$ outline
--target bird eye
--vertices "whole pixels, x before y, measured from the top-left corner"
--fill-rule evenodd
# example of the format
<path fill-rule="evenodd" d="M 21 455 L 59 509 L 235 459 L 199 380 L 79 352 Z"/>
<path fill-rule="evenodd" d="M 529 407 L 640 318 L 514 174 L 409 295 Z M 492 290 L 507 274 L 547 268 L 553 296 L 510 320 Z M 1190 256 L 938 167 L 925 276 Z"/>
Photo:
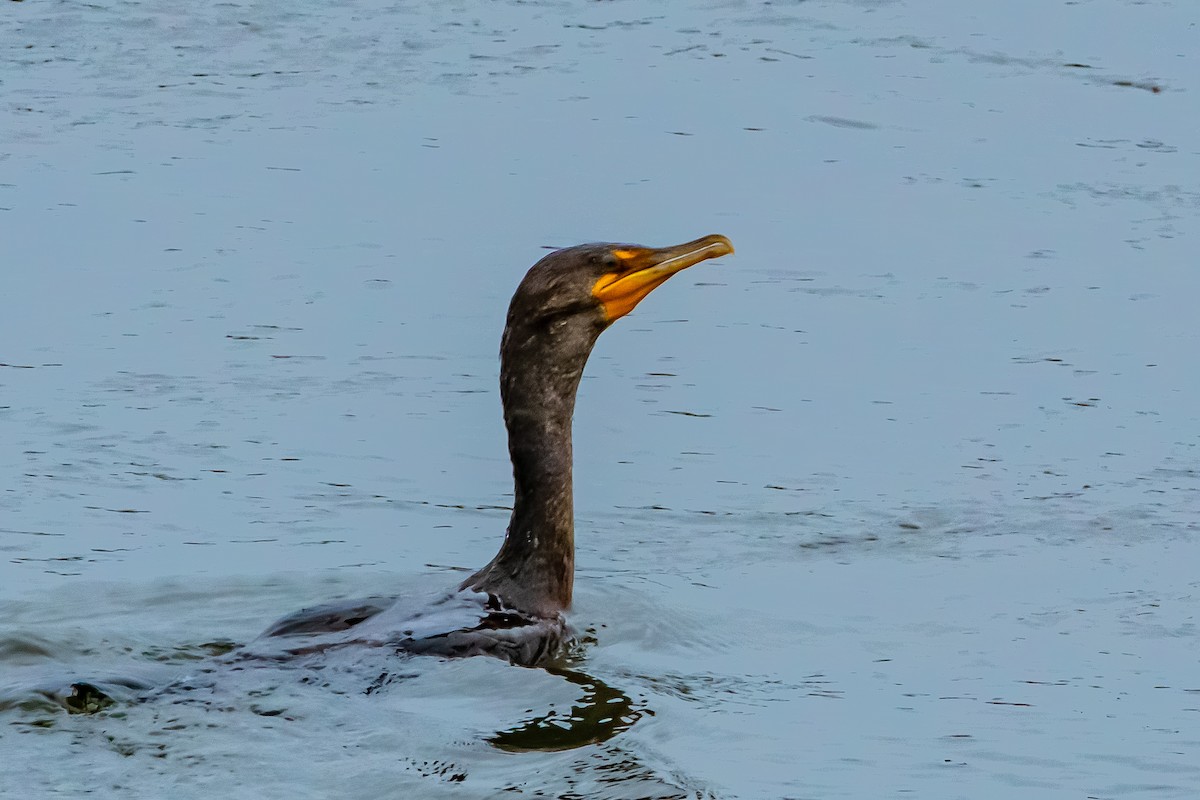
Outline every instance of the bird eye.
<path fill-rule="evenodd" d="M 605 253 L 601 258 L 601 262 L 604 267 L 610 269 L 616 269 L 619 263 L 617 258 L 611 253 Z"/>

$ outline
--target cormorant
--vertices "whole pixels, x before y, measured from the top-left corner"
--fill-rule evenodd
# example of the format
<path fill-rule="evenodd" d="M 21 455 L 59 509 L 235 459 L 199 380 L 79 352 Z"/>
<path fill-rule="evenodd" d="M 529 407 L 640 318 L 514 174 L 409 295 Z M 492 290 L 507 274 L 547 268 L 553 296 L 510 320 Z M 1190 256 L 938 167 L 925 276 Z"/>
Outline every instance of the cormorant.
<path fill-rule="evenodd" d="M 725 236 L 711 235 L 677 246 L 655 249 L 636 245 L 601 243 L 562 248 L 542 258 L 528 271 L 511 300 L 501 344 L 500 387 L 514 477 L 514 506 L 504 542 L 496 556 L 455 590 L 417 607 L 404 600 L 377 599 L 337 603 L 302 610 L 275 623 L 249 649 L 282 647 L 289 653 L 312 652 L 356 642 L 393 646 L 402 651 L 447 656 L 494 655 L 522 665 L 534 665 L 553 655 L 568 634 L 563 613 L 571 604 L 574 567 L 574 534 L 572 480 L 572 421 L 577 389 L 588 357 L 600 334 L 671 276 L 702 261 L 734 252 Z"/>

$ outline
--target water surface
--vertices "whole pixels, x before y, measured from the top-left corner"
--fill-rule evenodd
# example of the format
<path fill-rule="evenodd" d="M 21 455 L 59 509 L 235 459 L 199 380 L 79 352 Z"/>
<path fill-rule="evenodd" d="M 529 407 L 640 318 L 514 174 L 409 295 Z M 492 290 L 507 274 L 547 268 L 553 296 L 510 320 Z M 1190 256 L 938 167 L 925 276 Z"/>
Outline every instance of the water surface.
<path fill-rule="evenodd" d="M 804 797 L 1193 797 L 1200 783 L 1196 638 L 1200 431 L 1194 314 L 1200 191 L 1195 103 L 1197 11 L 1186 3 L 1093 2 L 1055 5 L 874 2 L 290 4 L 9 3 L 0 22 L 5 123 L 0 141 L 0 549 L 0 794 L 279 797 Z M 484 659 L 401 661 L 380 653 L 243 674 L 208 687 L 201 701 L 124 704 L 95 715 L 67 715 L 36 688 L 120 674 L 170 682 L 294 608 L 340 596 L 447 586 L 495 552 L 511 501 L 495 357 L 507 300 L 524 270 L 549 248 L 600 239 L 666 245 L 712 232 L 729 235 L 739 254 L 684 273 L 602 337 L 583 382 L 576 420 L 579 670 L 626 699 L 636 721 L 608 740 L 557 752 L 513 752 L 494 745 L 497 733 L 576 708 L 588 690 L 559 676 Z"/>

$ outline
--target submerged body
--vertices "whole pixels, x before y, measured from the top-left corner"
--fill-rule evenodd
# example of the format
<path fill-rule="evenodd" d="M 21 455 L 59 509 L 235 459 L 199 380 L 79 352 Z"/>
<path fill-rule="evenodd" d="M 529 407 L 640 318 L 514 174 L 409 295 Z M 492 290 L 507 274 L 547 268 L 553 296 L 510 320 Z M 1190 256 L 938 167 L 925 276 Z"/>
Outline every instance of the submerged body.
<path fill-rule="evenodd" d="M 503 544 L 494 559 L 452 591 L 427 602 L 389 598 L 347 601 L 305 609 L 277 621 L 247 651 L 305 653 L 356 643 L 390 646 L 410 653 L 457 657 L 488 654 L 522 665 L 536 665 L 551 656 L 569 636 L 564 614 L 571 602 L 574 570 L 574 545 L 571 429 L 576 393 L 588 357 L 600 334 L 672 275 L 702 261 L 734 252 L 727 238 L 714 235 L 673 247 L 657 249 L 617 244 L 582 245 L 550 253 L 530 269 L 511 300 L 501 344 L 500 387 L 514 476 L 514 509 Z"/>
<path fill-rule="evenodd" d="M 552 655 L 569 637 L 564 615 L 539 616 L 498 607 L 494 597 L 462 588 L 450 592 L 424 597 L 383 598 L 342 602 L 304 609 L 277 621 L 239 654 L 269 658 L 306 654 L 349 645 L 388 646 L 407 653 L 451 657 L 491 655 L 522 665 L 536 665 Z"/>

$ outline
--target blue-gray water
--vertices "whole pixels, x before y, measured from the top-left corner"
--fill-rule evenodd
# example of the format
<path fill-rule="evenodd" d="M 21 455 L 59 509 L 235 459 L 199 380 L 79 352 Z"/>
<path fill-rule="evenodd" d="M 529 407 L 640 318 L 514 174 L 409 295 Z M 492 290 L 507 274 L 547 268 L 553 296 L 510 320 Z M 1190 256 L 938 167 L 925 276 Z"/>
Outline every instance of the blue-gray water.
<path fill-rule="evenodd" d="M 1200 433 L 1196 254 L 1200 251 L 1199 8 L 1188 2 L 945 2 L 252 4 L 26 2 L 6 3 L 0 18 L 0 787 L 2 796 L 459 797 L 529 796 L 778 798 L 1195 797 L 1200 788 L 1200 530 Z M 608 741 L 559 752 L 510 753 L 488 742 L 495 733 L 579 701 L 579 685 L 488 659 L 391 663 L 377 652 L 330 662 L 324 687 L 286 668 L 236 676 L 200 705 L 155 701 L 70 717 L 34 690 L 57 680 L 178 673 L 229 643 L 247 642 L 279 614 L 333 597 L 449 585 L 493 554 L 505 527 L 510 481 L 496 389 L 498 340 L 508 296 L 544 248 L 600 239 L 666 245 L 719 231 L 739 253 L 680 275 L 602 337 L 582 386 L 575 427 L 579 568 L 574 625 L 590 633 L 578 669 L 627 696 L 642 717 Z M 381 692 L 362 691 L 380 670 L 397 675 Z"/>

